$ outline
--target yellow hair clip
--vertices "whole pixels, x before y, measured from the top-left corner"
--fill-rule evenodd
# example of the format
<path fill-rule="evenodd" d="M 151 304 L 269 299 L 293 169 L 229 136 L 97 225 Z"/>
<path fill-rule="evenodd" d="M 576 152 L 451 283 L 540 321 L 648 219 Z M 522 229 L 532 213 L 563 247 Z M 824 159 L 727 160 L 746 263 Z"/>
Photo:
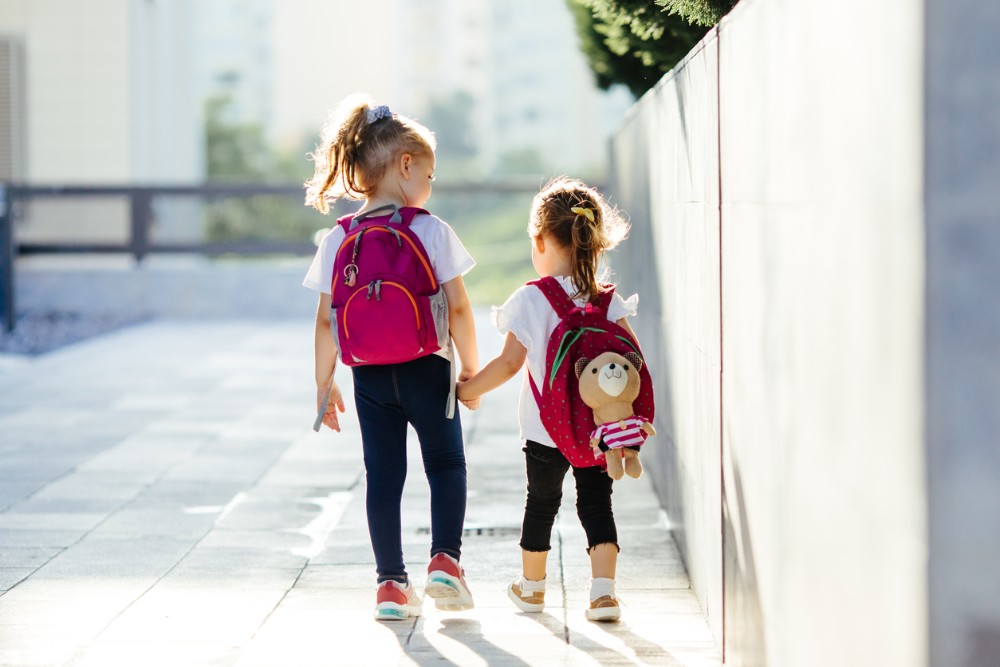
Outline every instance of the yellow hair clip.
<path fill-rule="evenodd" d="M 582 215 L 586 217 L 592 224 L 595 220 L 594 213 L 593 209 L 577 206 L 575 206 L 570 209 L 574 214 L 578 215 Z"/>

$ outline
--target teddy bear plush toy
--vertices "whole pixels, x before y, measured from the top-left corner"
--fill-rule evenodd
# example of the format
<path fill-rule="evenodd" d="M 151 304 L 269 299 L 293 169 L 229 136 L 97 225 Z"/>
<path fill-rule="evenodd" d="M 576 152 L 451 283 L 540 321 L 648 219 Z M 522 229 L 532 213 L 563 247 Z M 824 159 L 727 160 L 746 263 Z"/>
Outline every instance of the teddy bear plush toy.
<path fill-rule="evenodd" d="M 634 414 L 633 403 L 640 393 L 640 371 L 643 363 L 639 355 L 631 352 L 623 355 L 612 352 L 604 352 L 592 360 L 580 357 L 575 367 L 579 380 L 579 389 L 582 400 L 593 410 L 594 420 L 597 427 L 591 434 L 590 444 L 598 459 L 602 454 L 606 459 L 608 476 L 616 480 L 621 479 L 625 473 L 636 479 L 642 474 L 642 466 L 638 457 L 638 448 L 648 435 L 655 435 L 655 430 L 649 420 Z"/>

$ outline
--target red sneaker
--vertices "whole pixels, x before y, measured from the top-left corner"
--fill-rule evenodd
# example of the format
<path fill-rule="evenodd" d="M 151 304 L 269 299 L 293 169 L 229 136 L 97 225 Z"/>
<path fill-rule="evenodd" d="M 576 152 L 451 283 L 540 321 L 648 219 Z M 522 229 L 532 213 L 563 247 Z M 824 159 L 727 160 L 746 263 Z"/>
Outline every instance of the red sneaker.
<path fill-rule="evenodd" d="M 408 582 L 404 585 L 391 580 L 379 584 L 377 591 L 377 603 L 375 615 L 376 620 L 389 621 L 405 620 L 411 617 L 419 617 L 421 612 L 421 602 L 412 585 Z"/>
<path fill-rule="evenodd" d="M 464 579 L 464 571 L 456 559 L 444 553 L 437 553 L 431 560 L 428 566 L 428 577 L 424 592 L 428 596 L 434 598 L 437 609 L 448 611 L 460 611 L 472 609 L 474 605 L 471 593 Z"/>

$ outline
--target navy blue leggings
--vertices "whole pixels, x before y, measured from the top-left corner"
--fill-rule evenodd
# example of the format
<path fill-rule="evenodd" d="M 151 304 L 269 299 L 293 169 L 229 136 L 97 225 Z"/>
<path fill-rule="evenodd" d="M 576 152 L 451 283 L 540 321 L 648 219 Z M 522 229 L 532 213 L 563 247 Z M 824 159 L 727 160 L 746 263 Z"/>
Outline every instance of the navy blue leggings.
<path fill-rule="evenodd" d="M 459 559 L 467 496 L 467 472 L 460 417 L 457 408 L 453 419 L 446 419 L 445 412 L 450 385 L 450 362 L 437 355 L 429 355 L 413 361 L 400 364 L 353 367 L 355 402 L 361 429 L 367 484 L 366 510 L 370 536 L 376 562 L 379 583 L 386 580 L 406 581 L 407 575 L 403 560 L 401 530 L 401 498 L 407 471 L 407 425 L 412 424 L 419 438 L 424 470 L 430 487 L 432 555 L 442 552 Z"/>

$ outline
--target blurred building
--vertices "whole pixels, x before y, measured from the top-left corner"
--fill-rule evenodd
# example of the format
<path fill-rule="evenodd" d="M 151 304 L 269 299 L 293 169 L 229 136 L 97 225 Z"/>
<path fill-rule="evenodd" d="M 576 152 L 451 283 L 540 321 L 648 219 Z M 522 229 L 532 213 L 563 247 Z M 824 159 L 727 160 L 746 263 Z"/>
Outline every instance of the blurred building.
<path fill-rule="evenodd" d="M 108 182 L 193 181 L 201 178 L 200 112 L 190 74 L 192 1 L 153 2 L 146 0 L 90 0 L 84 4 L 75 0 L 4 0 L 0 5 L 0 55 L 8 64 L 9 75 L 0 80 L 4 119 L 0 144 L 18 148 L 8 151 L 8 174 L 35 182 Z"/>
<path fill-rule="evenodd" d="M 601 170 L 606 156 L 606 138 L 632 100 L 625 91 L 598 92 L 578 46 L 573 20 L 563 0 L 371 0 L 363 4 L 337 0 L 211 0 L 91 0 L 3 0 L 0 13 L 0 176 L 34 182 L 110 183 L 195 182 L 205 177 L 204 106 L 208 98 L 226 99 L 224 120 L 237 126 L 258 126 L 271 146 L 290 154 L 308 149 L 329 109 L 348 93 L 361 89 L 432 126 L 441 135 L 463 150 L 462 174 L 480 176 Z"/>
<path fill-rule="evenodd" d="M 273 95 L 274 79 L 274 67 L 272 29 L 274 20 L 275 4 L 272 0 L 212 0 L 199 3 L 193 7 L 194 47 L 197 56 L 191 63 L 196 86 L 197 99 L 201 103 L 212 98 L 226 100 L 225 119 L 233 124 L 258 125 L 264 128 L 273 126 L 275 102 Z"/>
<path fill-rule="evenodd" d="M 535 165 L 533 174 L 603 170 L 607 152 L 607 138 L 633 100 L 627 91 L 599 92 L 578 45 L 574 22 L 564 0 L 372 0 L 362 6 L 322 0 L 302 0 L 275 5 L 275 124 L 271 130 L 279 145 L 300 147 L 304 135 L 315 137 L 326 112 L 348 93 L 361 89 L 430 125 L 441 137 L 467 121 L 476 156 L 470 167 L 484 177 L 504 168 L 509 172 Z"/>
<path fill-rule="evenodd" d="M 191 0 L 91 0 L 85 3 L 74 0 L 5 0 L 0 3 L 0 61 L 5 73 L 0 78 L 0 177 L 33 183 L 113 184 L 200 181 L 203 174 L 201 111 L 191 73 Z M 36 202 L 21 216 L 19 237 L 65 241 L 76 237 L 113 242 L 125 237 L 128 221 L 127 203 L 119 200 L 63 200 Z M 172 215 L 164 209 L 163 220 Z"/>
<path fill-rule="evenodd" d="M 521 156 L 530 160 L 531 151 L 536 151 L 547 173 L 602 170 L 607 158 L 607 139 L 632 102 L 631 95 L 623 89 L 611 93 L 599 91 L 579 46 L 574 22 L 564 0 L 515 0 L 510 2 L 488 3 L 491 10 L 489 53 L 485 60 L 490 88 L 485 104 L 491 130 L 483 136 L 486 158 L 494 162 Z"/>
<path fill-rule="evenodd" d="M 210 98 L 227 98 L 225 121 L 259 127 L 273 146 L 296 152 L 314 140 L 328 110 L 347 94 L 361 88 L 413 116 L 444 126 L 431 128 L 446 134 L 457 120 L 464 124 L 475 170 L 486 176 L 504 164 L 516 172 L 519 160 L 551 172 L 597 168 L 605 162 L 606 138 L 631 101 L 626 91 L 598 92 L 578 46 L 573 20 L 563 0 L 371 0 L 363 4 L 334 0 L 211 0 L 91 0 L 3 0 L 0 11 L 0 176 L 43 182 L 191 182 L 204 177 L 204 104 Z"/>

